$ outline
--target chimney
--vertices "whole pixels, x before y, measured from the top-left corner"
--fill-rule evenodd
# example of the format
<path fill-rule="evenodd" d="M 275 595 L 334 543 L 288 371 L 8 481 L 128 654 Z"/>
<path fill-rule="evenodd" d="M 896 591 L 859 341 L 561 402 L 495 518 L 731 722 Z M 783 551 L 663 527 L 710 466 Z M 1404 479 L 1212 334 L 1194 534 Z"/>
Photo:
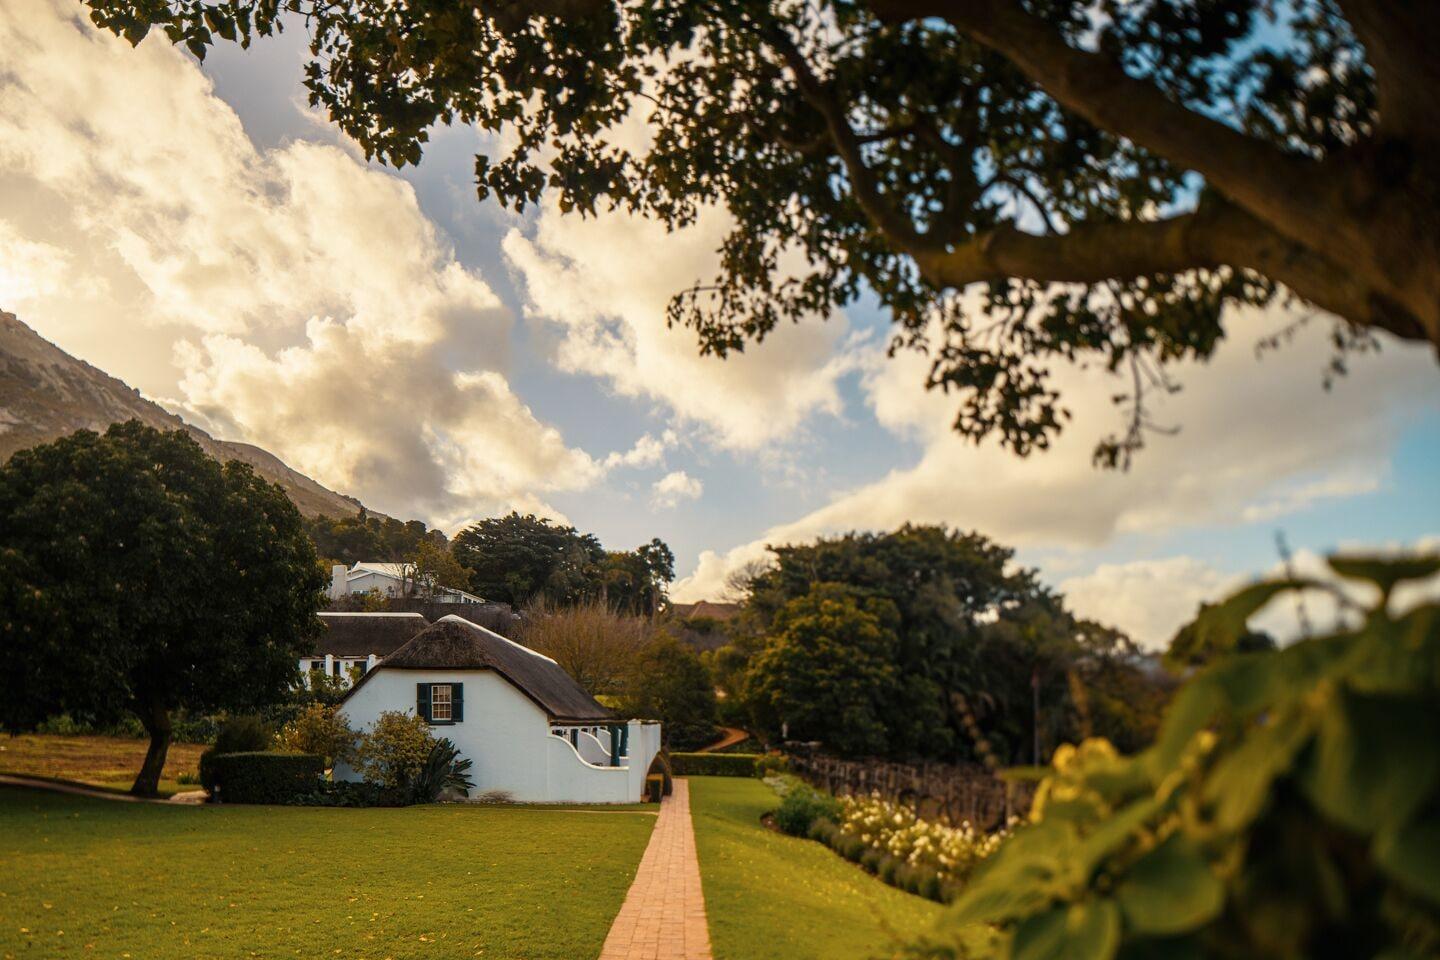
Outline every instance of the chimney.
<path fill-rule="evenodd" d="M 342 599 L 346 594 L 347 582 L 346 577 L 348 570 L 345 565 L 338 564 L 332 566 L 332 574 L 329 595 L 332 600 Z"/>

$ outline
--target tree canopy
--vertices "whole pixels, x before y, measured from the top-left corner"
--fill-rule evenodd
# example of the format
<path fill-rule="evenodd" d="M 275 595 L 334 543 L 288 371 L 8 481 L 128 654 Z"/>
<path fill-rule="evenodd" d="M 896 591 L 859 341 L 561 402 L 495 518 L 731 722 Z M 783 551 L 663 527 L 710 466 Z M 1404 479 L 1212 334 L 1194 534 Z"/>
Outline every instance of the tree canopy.
<path fill-rule="evenodd" d="M 987 747 L 1009 763 L 1043 758 L 1065 738 L 1099 731 L 1124 743 L 1140 741 L 1150 729 L 1164 693 L 1134 665 L 1138 652 L 1122 633 L 1074 617 L 1030 570 L 1013 565 L 1013 551 L 977 533 L 964 533 L 937 526 L 906 525 L 890 533 L 856 533 L 773 549 L 777 563 L 752 578 L 743 614 L 731 630 L 736 640 L 710 657 L 722 686 L 745 703 L 757 728 L 773 739 L 783 721 L 793 724 L 792 738 L 825 740 L 827 749 L 843 753 L 870 752 L 896 759 L 967 760 L 983 754 L 957 707 L 957 694 L 988 739 Z M 855 731 L 810 722 L 812 706 L 853 704 Z M 828 664 L 841 656 L 857 676 L 848 678 Z M 868 733 L 872 719 L 881 726 L 881 734 Z"/>
<path fill-rule="evenodd" d="M 923 348 L 932 361 L 927 384 L 960 395 L 956 429 L 970 438 L 994 437 L 1021 454 L 1047 446 L 1069 416 L 1052 379 L 1052 363 L 1092 361 L 1127 375 L 1126 425 L 1096 450 L 1102 463 L 1124 463 L 1146 436 L 1145 392 L 1170 388 L 1166 364 L 1210 355 L 1224 335 L 1223 308 L 1292 297 L 1338 317 L 1333 338 L 1342 351 L 1373 347 L 1375 332 L 1440 345 L 1440 132 L 1440 65 L 1431 48 L 1440 31 L 1440 7 L 1429 0 L 1154 0 L 654 0 L 506 0 L 459 6 L 441 0 L 86 0 L 96 22 L 138 43 L 154 25 L 201 57 L 218 38 L 240 42 L 303 22 L 313 56 L 304 73 L 311 98 L 373 157 L 392 164 L 417 163 L 435 123 L 467 123 L 499 135 L 475 163 L 479 193 L 521 210 L 551 191 L 562 210 L 590 214 L 614 206 L 681 228 L 712 207 L 729 217 L 718 273 L 677 291 L 669 317 L 696 330 L 703 350 L 723 355 L 764 337 L 780 323 L 828 313 L 873 290 L 895 319 L 894 348 Z"/>
<path fill-rule="evenodd" d="M 606 551 L 595 536 L 544 518 L 512 512 L 506 516 L 481 520 L 457 534 L 450 548 L 456 560 L 470 571 L 470 587 L 486 599 L 522 606 L 537 600 L 556 606 L 599 600 L 620 612 L 654 614 L 666 600 L 666 588 L 674 578 L 674 555 L 658 537 L 632 551 Z"/>
<path fill-rule="evenodd" d="M 15 732 L 61 712 L 103 722 L 134 713 L 151 736 L 150 749 L 133 789 L 140 794 L 154 794 L 171 736 L 171 713 L 180 708 L 197 712 L 247 709 L 279 700 L 294 681 L 297 660 L 316 639 L 324 579 L 300 514 L 280 487 L 263 481 L 243 462 L 215 462 L 185 431 L 161 432 L 132 420 L 112 427 L 102 436 L 88 430 L 16 453 L 0 470 L 0 657 L 7 665 L 0 678 L 0 726 Z"/>

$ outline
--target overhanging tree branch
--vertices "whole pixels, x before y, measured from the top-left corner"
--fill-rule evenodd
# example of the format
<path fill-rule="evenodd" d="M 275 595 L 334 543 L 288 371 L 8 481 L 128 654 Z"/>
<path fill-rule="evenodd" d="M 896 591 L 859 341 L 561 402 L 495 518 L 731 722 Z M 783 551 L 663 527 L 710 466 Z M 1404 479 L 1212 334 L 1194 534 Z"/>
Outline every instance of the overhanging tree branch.
<path fill-rule="evenodd" d="M 1111 130 L 1187 169 L 1202 173 L 1212 187 L 1269 222 L 1275 229 L 1302 243 L 1326 236 L 1335 237 L 1333 253 L 1342 254 L 1347 243 L 1361 242 L 1359 236 L 1342 238 L 1344 221 L 1323 198 L 1335 196 L 1330 174 L 1311 160 L 1290 154 L 1176 103 L 1151 83 L 1130 76 L 1110 58 L 1073 47 L 1049 24 L 1024 10 L 1015 0 L 869 0 L 870 7 L 884 20 L 939 18 L 1010 60 L 1063 105 L 1103 129 Z"/>
<path fill-rule="evenodd" d="M 1322 308 L 1354 322 L 1378 327 L 1406 339 L 1426 339 L 1422 325 L 1403 309 L 1376 297 L 1370 288 L 1318 255 L 1286 239 L 1235 205 L 1217 200 L 1196 211 L 1161 220 L 1077 225 L 1063 235 L 1037 236 L 1006 226 L 945 251 L 916 254 L 917 265 L 929 281 L 941 287 L 959 289 L 973 283 L 1013 276 L 1044 283 L 1097 283 L 1117 278 L 1132 278 L 1223 267 L 1252 269 L 1280 283 Z"/>

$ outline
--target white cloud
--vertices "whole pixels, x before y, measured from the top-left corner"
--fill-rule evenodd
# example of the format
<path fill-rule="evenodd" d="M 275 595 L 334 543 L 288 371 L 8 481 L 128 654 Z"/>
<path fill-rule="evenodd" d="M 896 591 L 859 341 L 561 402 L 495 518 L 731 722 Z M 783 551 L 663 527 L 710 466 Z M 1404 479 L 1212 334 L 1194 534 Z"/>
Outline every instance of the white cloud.
<path fill-rule="evenodd" d="M 1229 574 L 1189 556 L 1101 565 L 1087 575 L 1068 578 L 1058 585 L 1070 608 L 1079 615 L 1122 628 L 1147 649 L 1164 650 L 1179 628 L 1193 619 L 1201 603 L 1218 601 L 1256 578 L 1292 575 L 1333 585 L 1361 606 L 1374 603 L 1375 593 L 1362 584 L 1342 580 L 1331 571 L 1323 556 L 1309 549 L 1294 552 L 1288 567 L 1282 561 L 1252 575 Z M 1289 642 L 1309 630 L 1315 634 L 1335 629 L 1343 613 L 1333 595 L 1320 590 L 1286 595 L 1272 602 L 1251 620 L 1251 626 L 1271 633 L 1282 642 Z M 1431 535 L 1409 544 L 1340 544 L 1338 553 L 1431 554 L 1440 549 L 1440 536 Z M 1399 613 L 1423 600 L 1440 598 L 1440 577 L 1402 585 L 1393 598 L 1393 611 Z"/>
<path fill-rule="evenodd" d="M 689 476 L 683 469 L 669 473 L 652 485 L 652 502 L 658 506 L 669 508 L 676 507 L 681 500 L 697 500 L 703 493 L 703 483 L 699 479 Z"/>
<path fill-rule="evenodd" d="M 1079 616 L 1121 628 L 1146 649 L 1164 649 L 1179 628 L 1193 618 L 1201 603 L 1214 601 L 1243 584 L 1245 578 L 1225 574 L 1192 557 L 1178 556 L 1157 560 L 1146 560 L 1117 564 L 1102 564 L 1086 575 L 1068 578 L 1057 584 L 1071 610 Z"/>
<path fill-rule="evenodd" d="M 0 78 L 0 188 L 8 203 L 0 232 L 0 294 L 24 300 L 23 320 L 85 358 L 148 387 L 223 436 L 264 445 L 300 470 L 381 510 L 443 522 L 471 513 L 530 503 L 550 491 L 581 489 L 599 479 L 605 469 L 535 416 L 505 378 L 512 318 L 478 273 L 464 266 L 421 210 L 411 185 L 359 161 L 340 147 L 297 140 L 260 151 L 196 65 L 158 35 L 135 48 L 88 25 L 79 10 L 60 0 L 33 0 L 0 8 L 0 44 L 7 66 Z M 631 462 L 654 456 L 646 447 Z"/>
<path fill-rule="evenodd" d="M 665 430 L 658 438 L 649 433 L 643 434 L 627 452 L 614 451 L 605 458 L 604 463 L 607 470 L 619 467 L 640 468 L 657 466 L 663 462 L 666 451 L 677 444 L 678 437 L 674 430 Z"/>
<path fill-rule="evenodd" d="M 1322 324 L 1306 331 L 1282 353 L 1256 360 L 1253 344 L 1289 319 L 1275 311 L 1237 310 L 1228 317 L 1229 339 L 1207 364 L 1188 364 L 1174 373 L 1185 388 L 1176 396 L 1157 398 L 1155 419 L 1182 427 L 1177 436 L 1154 436 L 1128 473 L 1095 470 L 1090 457 L 1095 441 L 1116 427 L 1119 415 L 1108 399 L 1121 386 L 1103 372 L 1062 370 L 1058 381 L 1076 418 L 1050 451 L 1021 459 L 989 442 L 976 447 L 951 433 L 956 399 L 921 389 L 928 359 L 911 354 L 869 361 L 865 386 L 878 421 L 893 433 L 923 445 L 918 461 L 832 498 L 828 504 L 726 553 L 703 552 L 694 573 L 676 584 L 676 597 L 687 599 L 719 593 L 727 573 L 754 556 L 758 545 L 799 541 L 851 529 L 890 529 L 908 521 L 977 529 L 1004 543 L 1030 550 L 1087 551 L 1125 534 L 1141 538 L 1189 527 L 1245 523 L 1300 510 L 1321 499 L 1379 489 L 1392 443 L 1405 417 L 1436 406 L 1433 359 L 1426 349 L 1387 344 L 1383 355 L 1355 360 L 1350 375 L 1325 392 L 1319 383 L 1329 348 Z"/>
<path fill-rule="evenodd" d="M 728 225 L 724 214 L 712 209 L 702 212 L 695 226 L 669 234 L 661 225 L 619 212 L 604 212 L 589 218 L 565 215 L 548 205 L 537 219 L 532 237 L 513 229 L 504 240 L 503 251 L 526 285 L 529 316 L 559 332 L 556 361 L 563 370 L 604 377 L 620 395 L 658 400 L 682 421 L 707 428 L 717 444 L 749 451 L 789 436 L 814 414 L 839 415 L 843 408 L 836 381 L 855 366 L 856 357 L 846 340 L 847 326 L 843 317 L 780 327 L 762 343 L 724 360 L 699 356 L 696 338 L 692 331 L 667 327 L 665 307 L 672 296 L 695 281 L 713 276 L 717 262 L 715 251 Z"/>

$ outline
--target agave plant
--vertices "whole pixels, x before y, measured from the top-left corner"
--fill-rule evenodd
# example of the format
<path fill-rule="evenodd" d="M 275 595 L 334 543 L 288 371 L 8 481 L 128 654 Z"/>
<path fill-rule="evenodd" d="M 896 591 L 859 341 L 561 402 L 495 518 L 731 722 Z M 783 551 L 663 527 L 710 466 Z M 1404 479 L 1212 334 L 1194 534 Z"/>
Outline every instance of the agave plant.
<path fill-rule="evenodd" d="M 446 790 L 454 790 L 467 797 L 475 785 L 468 773 L 472 766 L 472 760 L 460 758 L 458 750 L 451 740 L 445 738 L 435 741 L 422 765 L 411 783 L 412 801 L 419 803 L 435 802 Z"/>

